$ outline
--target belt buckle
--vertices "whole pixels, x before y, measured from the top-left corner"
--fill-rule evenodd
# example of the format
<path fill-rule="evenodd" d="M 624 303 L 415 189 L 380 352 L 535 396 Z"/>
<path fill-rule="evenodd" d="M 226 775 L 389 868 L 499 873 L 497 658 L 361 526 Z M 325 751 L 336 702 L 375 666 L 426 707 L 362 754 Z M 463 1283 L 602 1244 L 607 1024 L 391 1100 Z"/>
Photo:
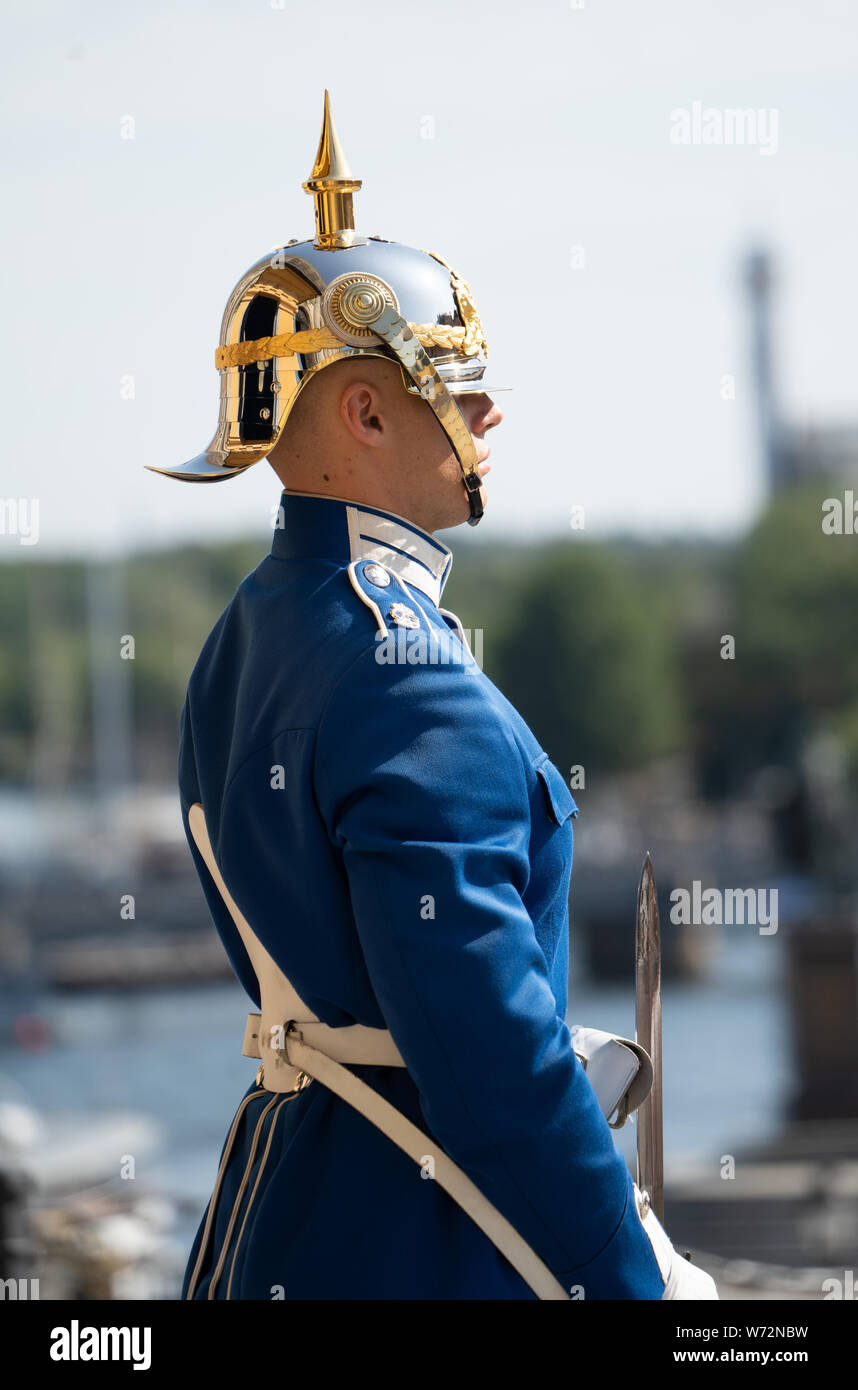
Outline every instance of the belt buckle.
<path fill-rule="evenodd" d="M 296 1096 L 310 1084 L 313 1078 L 303 1070 L 299 1070 L 294 1086 L 291 1091 L 282 1093 L 288 1096 Z M 284 1041 L 293 1030 L 299 1040 L 303 1040 L 300 1031 L 295 1026 L 295 1020 L 290 1020 L 282 1025 Z M 273 1047 L 274 1054 L 281 1061 L 291 1066 L 285 1047 Z M 260 1087 L 264 1086 L 264 1064 L 260 1064 L 256 1076 L 256 1085 Z"/>

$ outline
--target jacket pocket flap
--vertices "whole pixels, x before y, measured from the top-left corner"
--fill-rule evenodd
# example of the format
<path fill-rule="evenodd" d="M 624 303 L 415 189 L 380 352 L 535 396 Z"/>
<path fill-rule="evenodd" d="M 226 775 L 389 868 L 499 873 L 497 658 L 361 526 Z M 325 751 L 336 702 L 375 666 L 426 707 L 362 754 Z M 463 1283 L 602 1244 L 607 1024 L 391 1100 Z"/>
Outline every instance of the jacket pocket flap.
<path fill-rule="evenodd" d="M 579 809 L 567 786 L 565 779 L 547 757 L 534 768 L 545 787 L 550 815 L 559 826 L 570 816 L 577 817 Z"/>

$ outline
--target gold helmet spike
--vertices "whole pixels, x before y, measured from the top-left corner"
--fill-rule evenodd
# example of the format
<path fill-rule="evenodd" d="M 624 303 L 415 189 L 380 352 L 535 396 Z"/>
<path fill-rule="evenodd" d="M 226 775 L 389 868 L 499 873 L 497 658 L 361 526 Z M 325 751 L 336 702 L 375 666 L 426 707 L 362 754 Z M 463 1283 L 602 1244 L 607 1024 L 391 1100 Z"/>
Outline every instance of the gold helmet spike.
<path fill-rule="evenodd" d="M 354 178 L 345 158 L 330 111 L 329 92 L 325 90 L 323 124 L 314 166 L 309 178 L 302 187 L 315 198 L 316 246 L 330 248 L 352 246 L 358 241 L 354 234 L 354 215 L 352 194 L 361 189 L 362 181 Z"/>

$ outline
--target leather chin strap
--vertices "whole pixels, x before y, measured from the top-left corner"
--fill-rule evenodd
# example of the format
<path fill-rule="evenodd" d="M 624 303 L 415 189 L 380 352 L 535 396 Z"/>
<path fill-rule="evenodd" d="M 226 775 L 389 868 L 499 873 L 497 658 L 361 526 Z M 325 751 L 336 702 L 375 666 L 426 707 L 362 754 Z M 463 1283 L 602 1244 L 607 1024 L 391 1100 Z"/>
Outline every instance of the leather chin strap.
<path fill-rule="evenodd" d="M 366 325 L 388 345 L 433 411 L 450 442 L 460 464 L 464 485 L 470 508 L 469 525 L 476 525 L 484 514 L 480 476 L 477 470 L 477 457 L 472 435 L 454 399 L 407 321 L 390 305 L 385 305 L 379 316 Z"/>

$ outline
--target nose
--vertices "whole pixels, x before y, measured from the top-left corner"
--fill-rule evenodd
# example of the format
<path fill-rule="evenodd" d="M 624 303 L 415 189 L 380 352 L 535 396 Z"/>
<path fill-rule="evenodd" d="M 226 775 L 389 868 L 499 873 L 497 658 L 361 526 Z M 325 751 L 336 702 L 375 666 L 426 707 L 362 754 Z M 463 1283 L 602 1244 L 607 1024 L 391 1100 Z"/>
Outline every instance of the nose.
<path fill-rule="evenodd" d="M 490 396 L 484 392 L 471 398 L 469 411 L 471 432 L 481 437 L 487 431 L 500 424 L 503 418 L 502 412 Z"/>
<path fill-rule="evenodd" d="M 488 396 L 489 411 L 485 418 L 484 425 L 484 429 L 490 429 L 495 427 L 501 423 L 503 419 L 503 413 L 494 401 Z"/>

